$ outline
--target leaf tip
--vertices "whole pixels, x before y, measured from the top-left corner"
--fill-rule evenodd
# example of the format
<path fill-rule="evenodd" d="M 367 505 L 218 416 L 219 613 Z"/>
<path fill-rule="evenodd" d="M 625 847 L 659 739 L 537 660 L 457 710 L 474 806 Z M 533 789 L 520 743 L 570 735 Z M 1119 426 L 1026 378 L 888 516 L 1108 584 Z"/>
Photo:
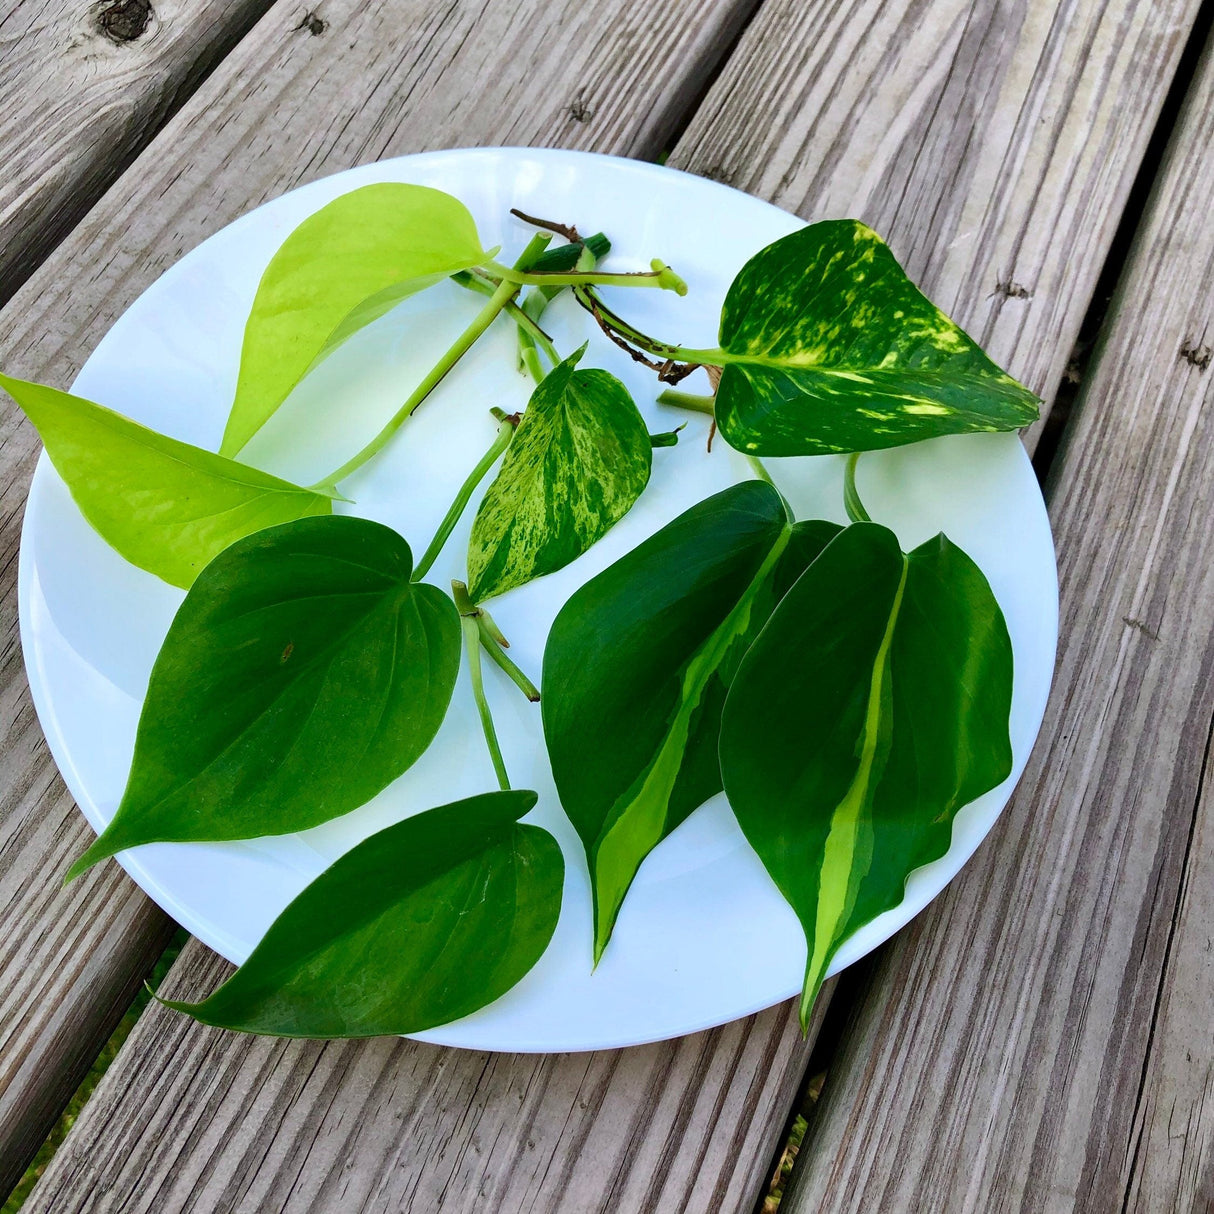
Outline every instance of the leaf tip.
<path fill-rule="evenodd" d="M 104 832 L 84 853 L 75 860 L 64 875 L 62 886 L 65 888 L 78 877 L 98 862 L 111 856 L 113 852 L 105 838 Z"/>

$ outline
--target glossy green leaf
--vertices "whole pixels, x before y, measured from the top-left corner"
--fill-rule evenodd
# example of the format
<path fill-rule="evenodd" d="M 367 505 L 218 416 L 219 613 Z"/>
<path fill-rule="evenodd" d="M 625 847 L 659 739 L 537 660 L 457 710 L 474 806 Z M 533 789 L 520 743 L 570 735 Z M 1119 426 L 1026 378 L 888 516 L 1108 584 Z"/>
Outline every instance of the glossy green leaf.
<path fill-rule="evenodd" d="M 245 330 L 236 395 L 220 449 L 226 455 L 236 454 L 270 417 L 308 370 L 357 330 L 382 315 L 411 294 L 486 259 L 471 215 L 459 200 L 440 191 L 417 185 L 390 182 L 368 185 L 338 197 L 302 222 L 286 239 L 263 274 Z"/>
<path fill-rule="evenodd" d="M 830 543 L 781 601 L 738 669 L 723 710 L 719 755 L 725 790 L 742 829 L 801 922 L 809 945 L 801 1012 L 803 1026 L 831 960 L 849 934 L 902 901 L 907 875 L 949 850 L 953 818 L 961 807 L 1006 779 L 1012 767 L 1009 722 L 1012 687 L 1012 650 L 1002 613 L 982 573 L 968 556 L 941 534 L 905 556 L 892 532 L 874 523 L 857 523 Z"/>
<path fill-rule="evenodd" d="M 730 287 L 722 314 L 720 338 L 725 364 L 715 402 L 720 433 L 735 449 L 761 455 L 792 456 L 886 448 L 946 434 L 1017 429 L 1038 418 L 1038 399 L 997 367 L 972 339 L 939 310 L 910 281 L 886 245 L 871 229 L 853 219 L 815 223 L 768 246 L 745 265 Z"/>
<path fill-rule="evenodd" d="M 162 435 L 105 407 L 57 389 L 0 375 L 0 386 L 16 400 L 39 433 L 52 462 L 87 521 L 126 560 L 176 586 L 187 588 L 210 560 L 234 542 L 261 529 L 300 518 L 331 513 L 331 499 L 216 454 Z"/>
<path fill-rule="evenodd" d="M 561 802 L 585 845 L 593 889 L 596 961 L 605 948 L 627 890 L 646 854 L 697 807 L 721 788 L 717 748 L 721 703 L 740 657 L 782 593 L 840 529 L 833 523 L 788 524 L 780 497 L 768 484 L 752 480 L 717 494 L 692 508 L 578 590 L 557 615 L 545 651 L 541 701 L 546 741 Z"/>
<path fill-rule="evenodd" d="M 290 1037 L 341 1038 L 413 1033 L 455 1020 L 493 1002 L 517 983 L 545 952 L 560 914 L 564 864 L 559 846 L 545 830 L 517 822 L 537 801 L 532 791 L 487 793 L 419 814 L 368 837 L 321 874 L 282 912 L 241 968 L 202 1003 L 167 1003 L 207 1024 L 243 1031 Z"/>
<path fill-rule="evenodd" d="M 290 523 L 248 537 L 221 554 L 202 572 L 176 614 L 153 669 L 139 724 L 129 781 L 114 819 L 68 876 L 119 850 L 150 842 L 247 838 L 302 830 L 355 809 L 405 771 L 427 748 L 446 714 L 458 669 L 461 633 L 454 605 L 437 587 L 411 583 L 412 559 L 408 544 L 387 526 L 350 516 L 332 516 Z"/>
<path fill-rule="evenodd" d="M 477 602 L 561 568 L 580 556 L 628 511 L 648 483 L 653 452 L 646 425 L 622 382 L 602 369 L 575 370 L 585 346 L 556 367 L 536 388 L 496 477 L 483 498 L 472 528 L 468 556 L 469 592 Z"/>

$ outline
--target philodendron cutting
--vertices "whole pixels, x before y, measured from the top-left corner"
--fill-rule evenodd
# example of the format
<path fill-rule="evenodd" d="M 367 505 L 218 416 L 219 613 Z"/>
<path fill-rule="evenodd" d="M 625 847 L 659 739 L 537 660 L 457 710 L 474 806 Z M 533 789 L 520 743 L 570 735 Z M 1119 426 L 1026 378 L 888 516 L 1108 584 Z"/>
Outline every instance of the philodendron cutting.
<path fill-rule="evenodd" d="M 0 376 L 32 422 L 85 519 L 124 559 L 186 591 L 150 674 L 125 791 L 112 821 L 67 875 L 138 845 L 243 839 L 302 831 L 365 805 L 425 754 L 446 717 L 464 655 L 497 788 L 413 815 L 366 838 L 319 875 L 282 912 L 236 974 L 200 1004 L 171 1004 L 209 1024 L 282 1036 L 342 1037 L 421 1031 L 477 1011 L 512 988 L 544 954 L 560 914 L 565 863 L 554 837 L 524 819 L 537 794 L 513 788 L 481 680 L 486 656 L 538 707 L 560 803 L 584 845 L 594 911 L 586 965 L 597 965 L 645 856 L 706 800 L 723 791 L 743 834 L 805 930 L 804 1024 L 830 962 L 851 933 L 901 901 L 909 873 L 948 851 L 955 814 L 1011 773 L 1012 648 L 1000 608 L 978 566 L 943 534 L 905 553 L 891 530 L 868 516 L 854 483 L 857 454 L 948 434 L 1013 430 L 1035 419 L 1038 402 L 918 291 L 874 232 L 854 220 L 813 224 L 760 250 L 738 273 L 722 307 L 718 347 L 688 348 L 647 335 L 602 299 L 603 286 L 687 292 L 681 277 L 657 259 L 643 272 L 606 271 L 607 237 L 515 214 L 539 231 L 509 265 L 484 247 L 471 214 L 455 197 L 423 186 L 383 182 L 342 194 L 291 231 L 264 271 L 246 322 L 235 392 L 218 453 L 189 445 L 60 389 Z M 713 397 L 666 390 L 660 400 L 711 413 L 723 439 L 749 458 L 755 477 L 699 502 L 577 589 L 561 607 L 547 640 L 539 688 L 512 660 L 486 603 L 575 562 L 629 511 L 653 479 L 675 474 L 653 451 L 678 442 L 677 431 L 652 435 L 625 384 L 594 364 L 592 343 L 560 352 L 543 326 L 547 306 L 569 292 L 608 338 L 673 386 L 701 366 L 712 369 Z M 480 311 L 371 439 L 310 485 L 296 485 L 243 462 L 241 453 L 302 380 L 350 337 L 412 296 L 448 279 L 483 297 Z M 394 440 L 404 424 L 492 325 L 516 330 L 514 366 L 535 381 L 527 409 L 498 422 L 433 537 L 409 537 L 359 515 L 345 482 Z M 849 454 L 843 502 L 850 525 L 795 517 L 758 457 Z M 425 578 L 475 497 L 464 580 L 439 588 Z"/>

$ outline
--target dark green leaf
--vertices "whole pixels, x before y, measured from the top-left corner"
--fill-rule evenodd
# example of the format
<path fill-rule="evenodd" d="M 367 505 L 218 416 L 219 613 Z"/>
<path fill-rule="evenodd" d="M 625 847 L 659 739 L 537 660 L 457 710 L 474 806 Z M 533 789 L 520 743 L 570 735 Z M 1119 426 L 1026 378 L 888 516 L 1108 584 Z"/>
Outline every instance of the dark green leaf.
<path fill-rule="evenodd" d="M 753 480 L 719 493 L 689 510 L 577 591 L 562 609 L 551 630 L 545 653 L 541 704 L 547 745 L 561 802 L 586 847 L 594 895 L 596 960 L 606 945 L 625 895 L 645 855 L 700 804 L 721 789 L 717 744 L 721 706 L 736 663 L 778 598 L 840 528 L 828 523 L 788 524 L 780 497 L 768 484 Z"/>
<path fill-rule="evenodd" d="M 235 541 L 263 528 L 304 517 L 331 513 L 332 499 L 242 464 L 157 433 L 105 407 L 57 389 L 0 375 L 0 386 L 14 398 L 37 429 L 52 462 L 88 523 L 126 560 L 176 586 L 187 588 L 209 560 Z"/>
<path fill-rule="evenodd" d="M 404 298 L 486 258 L 473 219 L 461 202 L 441 191 L 417 185 L 389 182 L 362 187 L 338 197 L 303 221 L 286 239 L 263 274 L 245 330 L 236 395 L 220 449 L 225 456 L 237 453 L 271 416 L 307 371 L 356 331 L 388 311 Z"/>
<path fill-rule="evenodd" d="M 327 869 L 282 912 L 242 967 L 208 998 L 198 1004 L 168 1002 L 205 1023 L 236 1030 L 291 1037 L 340 1038 L 413 1033 L 458 1019 L 496 1000 L 524 976 L 546 950 L 560 914 L 564 861 L 553 837 L 541 829 L 516 822 L 537 802 L 533 791 L 487 793 L 419 814 L 367 838 Z"/>
<path fill-rule="evenodd" d="M 203 571 L 177 613 L 154 666 L 140 720 L 129 782 L 114 819 L 68 876 L 119 850 L 148 842 L 247 838 L 302 830 L 360 807 L 404 771 L 425 751 L 445 716 L 459 665 L 460 627 L 453 603 L 435 587 L 411 583 L 412 558 L 405 540 L 381 524 L 345 515 L 290 523 L 251 536 L 224 552 Z"/>
<path fill-rule="evenodd" d="M 740 825 L 804 927 L 809 951 L 801 1011 L 803 1026 L 830 961 L 847 935 L 901 901 L 909 872 L 947 852 L 956 811 L 1008 777 L 1012 760 L 1008 725 L 1012 690 L 1012 649 L 1002 614 L 978 566 L 942 535 L 904 556 L 892 532 L 873 523 L 857 523 L 831 542 L 785 596 L 742 661 L 726 700 L 721 726 L 720 759 L 726 792 Z"/>
<path fill-rule="evenodd" d="M 468 554 L 469 592 L 478 602 L 561 568 L 580 556 L 629 510 L 647 484 L 652 458 L 650 439 L 643 419 L 622 383 L 602 369 L 574 370 L 585 346 L 556 367 L 536 388 L 495 480 L 485 494 L 473 524 Z"/>
<path fill-rule="evenodd" d="M 1038 398 L 997 367 L 974 341 L 920 293 L 874 231 L 853 219 L 816 223 L 768 246 L 746 264 L 731 286 L 722 313 L 720 340 L 726 362 L 717 394 L 716 417 L 722 434 L 735 449 L 760 455 L 793 456 L 887 448 L 945 434 L 1018 429 L 1038 418 Z"/>

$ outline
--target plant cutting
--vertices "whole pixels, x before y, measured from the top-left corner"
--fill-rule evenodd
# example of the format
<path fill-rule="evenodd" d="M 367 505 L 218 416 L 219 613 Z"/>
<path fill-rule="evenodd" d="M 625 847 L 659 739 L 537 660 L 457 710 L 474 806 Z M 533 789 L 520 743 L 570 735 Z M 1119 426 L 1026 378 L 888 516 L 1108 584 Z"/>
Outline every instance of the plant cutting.
<path fill-rule="evenodd" d="M 127 847 L 292 834 L 353 811 L 392 783 L 425 753 L 447 714 L 463 652 L 498 791 L 416 813 L 349 850 L 288 905 L 232 981 L 189 1013 L 246 1031 L 326 1036 L 420 1031 L 495 1001 L 537 962 L 560 908 L 559 848 L 541 827 L 515 825 L 536 795 L 512 790 L 481 667 L 486 655 L 538 709 L 561 803 L 587 851 L 594 914 L 586 964 L 602 959 L 637 872 L 651 850 L 722 788 L 745 836 L 803 926 L 807 942 L 803 1016 L 842 940 L 899 898 L 908 873 L 947 848 L 955 812 L 1008 775 L 1011 648 L 998 606 L 978 567 L 945 538 L 904 554 L 887 528 L 868 520 L 850 469 L 846 497 L 851 525 L 795 516 L 756 456 L 867 451 L 945 433 L 1015 429 L 1035 413 L 1035 402 L 909 284 L 886 247 L 861 224 L 817 224 L 766 248 L 741 270 L 726 298 L 717 350 L 657 342 L 623 319 L 622 288 L 687 289 L 662 261 L 639 273 L 604 270 L 607 239 L 546 222 L 511 265 L 484 247 L 463 204 L 435 190 L 389 183 L 344 194 L 299 224 L 270 261 L 249 311 L 233 403 L 218 454 L 177 441 L 70 394 L 15 379 L 1 381 L 41 429 L 49 454 L 88 521 L 124 557 L 187 591 L 152 671 L 125 795 L 111 823 L 71 873 Z M 675 383 L 700 365 L 721 370 L 716 397 L 700 400 L 758 477 L 697 504 L 578 589 L 556 616 L 540 672 L 519 670 L 486 603 L 576 563 L 673 467 L 653 452 L 678 437 L 651 433 L 624 383 L 594 363 L 593 345 L 562 351 L 543 326 L 551 303 L 571 294 L 611 338 Z M 480 311 L 373 435 L 307 487 L 243 464 L 243 448 L 313 369 L 403 300 L 449 280 L 483 297 Z M 515 327 L 516 363 L 535 385 L 519 415 L 495 410 L 496 425 L 428 543 L 358 516 L 358 470 L 408 435 L 404 424 L 444 379 L 458 392 L 460 360 L 498 323 Z M 472 516 L 465 577 L 447 589 L 425 581 L 465 513 Z M 429 907 L 464 907 L 428 934 L 412 930 Z M 459 992 L 428 987 L 430 972 L 461 974 Z M 500 936 L 504 960 L 496 965 L 478 932 Z"/>

